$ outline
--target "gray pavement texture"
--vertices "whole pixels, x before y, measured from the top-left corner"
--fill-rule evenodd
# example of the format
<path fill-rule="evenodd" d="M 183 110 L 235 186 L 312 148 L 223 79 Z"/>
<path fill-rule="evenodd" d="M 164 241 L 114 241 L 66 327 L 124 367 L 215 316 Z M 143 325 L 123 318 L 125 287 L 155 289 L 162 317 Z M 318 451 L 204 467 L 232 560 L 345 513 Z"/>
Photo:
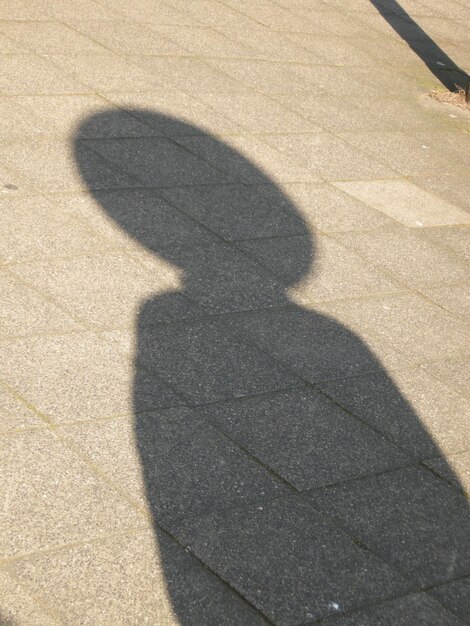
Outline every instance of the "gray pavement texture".
<path fill-rule="evenodd" d="M 0 626 L 307 626 L 460 626 L 470 620 L 470 111 L 430 99 L 427 93 L 463 84 L 470 68 L 470 4 L 465 0 L 1 0 L 0 11 Z"/>

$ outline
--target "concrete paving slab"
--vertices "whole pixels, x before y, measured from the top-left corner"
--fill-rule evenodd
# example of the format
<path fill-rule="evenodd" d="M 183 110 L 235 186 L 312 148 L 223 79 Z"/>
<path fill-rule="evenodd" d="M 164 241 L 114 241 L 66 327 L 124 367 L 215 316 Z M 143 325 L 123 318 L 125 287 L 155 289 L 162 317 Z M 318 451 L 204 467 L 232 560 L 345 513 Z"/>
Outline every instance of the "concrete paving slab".
<path fill-rule="evenodd" d="M 82 83 L 69 72 L 63 71 L 49 60 L 33 54 L 23 54 L 19 55 L 5 55 L 2 59 L 2 75 L 0 79 L 0 93 L 6 95 L 54 94 L 67 93 L 83 93 L 89 90 Z"/>
<path fill-rule="evenodd" d="M 466 259 L 467 261 L 470 260 L 470 230 L 467 226 L 463 228 L 445 228 L 433 229 L 428 232 L 428 236 L 438 242 L 448 247 L 460 256 Z"/>
<path fill-rule="evenodd" d="M 381 160 L 369 158 L 366 154 L 353 148 L 345 142 L 331 134 L 321 131 L 309 134 L 295 135 L 272 135 L 264 137 L 268 144 L 280 151 L 281 154 L 298 162 L 300 166 L 309 170 L 319 179 L 329 181 L 341 179 L 349 179 L 387 177 L 391 177 L 395 175 L 394 171 L 385 165 L 381 165 Z"/>
<path fill-rule="evenodd" d="M 449 174 L 443 176 L 437 174 L 433 175 L 425 175 L 411 178 L 413 181 L 421 187 L 431 192 L 445 197 L 451 202 L 465 210 L 470 212 L 470 200 L 468 194 L 468 185 L 465 177 Z"/>
<path fill-rule="evenodd" d="M 145 509 L 149 509 L 157 522 L 196 516 L 218 510 L 281 495 L 287 491 L 285 487 L 261 466 L 248 458 L 239 448 L 228 440 L 214 428 L 203 422 L 195 412 L 184 408 L 136 416 L 133 423 L 116 420 L 79 425 L 62 431 L 67 439 L 101 469 L 107 478 L 122 489 L 130 499 L 138 501 Z"/>
<path fill-rule="evenodd" d="M 184 49 L 172 41 L 162 33 L 161 36 L 155 36 L 155 32 L 144 24 L 133 23 L 125 20 L 117 19 L 105 23 L 101 20 L 87 19 L 71 22 L 74 28 L 87 38 L 99 43 L 104 49 L 120 54 L 178 55 L 184 53 Z M 88 18 L 93 17 L 91 14 Z"/>
<path fill-rule="evenodd" d="M 127 327 L 131 326 L 141 301 L 150 296 L 173 290 L 175 285 L 174 278 L 163 264 L 159 275 L 152 274 L 133 258 L 124 254 L 111 253 L 106 255 L 86 255 L 69 258 L 53 259 L 47 262 L 27 263 L 12 266 L 12 272 L 48 296 L 83 323 L 96 329 Z"/>
<path fill-rule="evenodd" d="M 205 136 L 209 133 L 220 134 L 242 132 L 240 125 L 194 98 L 176 89 L 167 89 L 163 92 L 133 93 L 106 93 L 106 99 L 127 111 L 154 130 L 154 134 L 162 135 L 171 137 L 200 135 Z"/>
<path fill-rule="evenodd" d="M 376 334 L 385 342 L 394 346 L 395 350 L 409 358 L 411 362 L 422 363 L 452 359 L 467 358 L 468 326 L 448 314 L 439 307 L 413 293 L 406 293 L 390 296 L 352 301 L 345 303 L 329 303 L 323 306 L 322 310 L 350 327 L 362 336 L 368 331 Z"/>
<path fill-rule="evenodd" d="M 311 496 L 314 506 L 340 523 L 377 555 L 422 586 L 436 585 L 465 575 L 468 571 L 468 546 L 470 521 L 465 497 L 448 484 L 424 469 L 417 467 L 392 471 L 375 477 L 363 479 L 345 485 L 326 488 L 312 492 Z"/>
<path fill-rule="evenodd" d="M 53 552 L 16 563 L 10 567 L 16 578 L 60 616 L 61 623 L 80 623 L 91 626 L 97 623 L 112 626 L 118 622 L 134 624 L 163 624 L 170 626 L 179 624 L 186 619 L 190 623 L 201 623 L 243 626 L 266 626 L 267 622 L 241 598 L 208 569 L 202 566 L 198 561 L 165 535 L 160 538 L 158 555 L 156 554 L 153 531 L 149 529 L 138 533 L 124 535 Z"/>
<path fill-rule="evenodd" d="M 195 186 L 162 190 L 162 194 L 172 205 L 176 206 L 225 240 L 235 240 L 253 239 L 261 237 L 275 237 L 302 234 L 305 227 L 300 218 L 292 213 L 288 200 L 271 187 L 266 185 L 256 185 L 236 184 L 238 185 Z"/>
<path fill-rule="evenodd" d="M 310 237 L 286 236 L 280 241 L 272 238 L 251 240 L 238 244 L 250 255 L 288 284 L 293 282 L 292 278 L 298 278 L 299 282 L 289 291 L 298 303 L 311 303 L 324 300 L 339 299 L 364 296 L 373 293 L 391 293 L 400 291 L 402 287 L 365 262 L 361 257 L 346 247 L 325 236 L 316 236 L 317 245 L 315 269 L 299 276 L 298 268 L 303 266 L 302 259 L 310 257 L 311 245 Z"/>
<path fill-rule="evenodd" d="M 5 195 L 0 201 L 2 208 L 2 228 L 0 232 L 0 259 L 4 264 L 37 261 L 63 256 L 109 250 L 111 246 L 106 239 L 93 232 L 83 224 L 58 208 L 53 199 L 49 199 L 43 196 L 35 195 L 26 197 Z"/>
<path fill-rule="evenodd" d="M 446 455 L 446 458 L 436 458 L 426 461 L 425 464 L 433 470 L 438 475 L 455 485 L 458 489 L 462 490 L 468 495 L 470 492 L 470 452 L 462 452 L 462 453 Z"/>
<path fill-rule="evenodd" d="M 426 364 L 422 366 L 424 370 L 432 376 L 443 382 L 463 395 L 470 397 L 470 361 L 466 360 L 460 361 L 445 361 Z"/>
<path fill-rule="evenodd" d="M 295 133 L 302 132 L 315 131 L 317 127 L 294 113 L 274 102 L 265 95 L 256 93 L 240 93 L 234 94 L 218 92 L 214 93 L 202 93 L 197 96 L 205 103 L 234 121 L 246 131 L 256 133 L 290 132 Z"/>
<path fill-rule="evenodd" d="M 0 388 L 0 433 L 6 433 L 23 429 L 42 428 L 46 426 L 47 422 L 22 401 L 19 397 L 2 385 Z"/>
<path fill-rule="evenodd" d="M 290 158 L 280 154 L 278 150 L 267 145 L 263 136 L 232 136 L 224 138 L 224 144 L 211 137 L 177 137 L 178 142 L 199 156 L 207 160 L 236 182 L 245 182 L 262 184 L 266 182 L 266 176 L 275 183 L 298 182 L 312 182 L 319 179 L 318 173 L 316 176 L 306 168 L 298 164 L 294 158 Z M 257 163 L 257 167 L 253 169 L 253 163 Z"/>
<path fill-rule="evenodd" d="M 157 34 L 167 38 L 188 54 L 195 56 L 208 57 L 252 57 L 256 56 L 256 50 L 250 46 L 229 38 L 224 35 L 202 25 L 186 26 L 181 26 L 176 30 L 171 25 L 158 25 L 154 23 L 150 26 Z"/>
<path fill-rule="evenodd" d="M 385 181 L 348 182 L 341 182 L 334 184 L 339 188 L 407 227 L 421 227 L 449 225 L 470 224 L 470 216 L 467 212 L 424 190 L 406 180 L 395 180 Z"/>
<path fill-rule="evenodd" d="M 181 401 L 174 391 L 154 375 L 134 370 L 131 363 L 117 350 L 91 333 L 76 333 L 64 335 L 32 338 L 2 343 L 2 362 L 0 366 L 0 378 L 45 416 L 58 423 L 66 423 L 100 417 L 133 414 L 133 399 L 132 386 L 134 377 L 139 377 L 139 405 L 141 410 L 150 410 L 161 407 L 181 405 Z"/>
<path fill-rule="evenodd" d="M 157 79 L 155 75 L 145 71 L 133 63 L 130 57 L 124 58 L 116 54 L 109 52 L 106 54 L 79 53 L 69 56 L 62 54 L 52 54 L 48 57 L 58 67 L 62 68 L 62 72 L 66 72 L 75 76 L 87 87 L 82 88 L 81 93 L 116 91 L 146 90 L 150 87 L 156 89 L 162 87 L 162 83 Z M 80 92 L 77 88 L 76 93 Z"/>
<path fill-rule="evenodd" d="M 0 618 L 5 625 L 16 624 L 21 624 L 25 626 L 40 626 L 47 623 L 53 626 L 59 626 L 61 622 L 58 620 L 57 616 L 47 611 L 36 602 L 15 579 L 5 572 L 0 570 L 0 591 L 2 599 L 2 606 L 0 610 Z"/>
<path fill-rule="evenodd" d="M 467 281 L 470 273 L 470 264 L 439 244 L 426 236 L 426 231 L 406 230 L 392 226 L 359 233 L 338 233 L 333 236 L 343 244 L 355 250 L 373 266 L 384 271 L 388 276 L 395 277 L 398 283 L 413 288 L 431 288 L 443 285 L 450 285 L 463 283 Z"/>
<path fill-rule="evenodd" d="M 2 559 L 28 554 L 39 549 L 46 550 L 90 537 L 106 536 L 111 533 L 144 526 L 144 517 L 104 480 L 96 475 L 80 458 L 72 453 L 50 431 L 38 430 L 28 433 L 5 435 L 0 440 L 2 451 L 2 484 L 3 520 L 0 541 Z M 25 530 L 18 534 L 19 527 Z"/>
<path fill-rule="evenodd" d="M 243 92 L 247 89 L 244 85 L 218 70 L 202 60 L 197 58 L 175 58 L 167 59 L 145 55 L 128 57 L 136 67 L 141 67 L 167 88 L 179 89 L 190 95 L 196 96 L 207 93 Z M 122 86 L 115 91 L 123 91 Z M 142 91 L 148 91 L 148 86 Z"/>
<path fill-rule="evenodd" d="M 0 26 L 0 32 L 18 42 L 27 49 L 43 55 L 54 54 L 71 54 L 82 53 L 107 54 L 107 50 L 91 39 L 80 34 L 65 24 L 58 22 L 11 22 L 3 22 Z"/>
<path fill-rule="evenodd" d="M 361 422 L 352 417 L 319 393 L 297 389 L 264 396 L 221 403 L 201 409 L 204 416 L 255 456 L 300 491 L 346 480 L 410 463 L 410 458 Z"/>
<path fill-rule="evenodd" d="M 22 106 L 32 114 L 33 112 L 48 124 L 50 130 L 49 134 L 67 138 L 72 132 L 83 138 L 138 137 L 158 134 L 150 127 L 124 112 L 119 114 L 119 124 L 111 124 L 108 115 L 104 115 L 102 120 L 97 114 L 101 111 L 108 113 L 111 107 L 109 101 L 95 95 L 68 95 L 63 96 L 21 96 L 13 98 L 13 102 Z M 90 115 L 92 111 L 95 115 L 94 121 L 85 127 L 77 127 L 81 119 Z"/>
<path fill-rule="evenodd" d="M 16 101 L 9 98 L 2 98 L 0 101 L 0 137 L 4 140 L 9 140 L 17 138 L 32 137 L 46 135 L 51 132 L 50 126 L 42 120 L 31 110 L 26 118 L 27 111 L 16 103 Z"/>
<path fill-rule="evenodd" d="M 464 623 L 468 622 L 468 616 L 470 608 L 469 600 L 470 596 L 470 578 L 467 577 L 460 580 L 451 582 L 431 590 L 431 594 L 435 596 L 442 604 L 462 619 Z"/>
<path fill-rule="evenodd" d="M 2 306 L 0 312 L 0 335 L 2 339 L 9 337 L 21 337 L 33 334 L 66 332 L 81 329 L 80 325 L 70 316 L 53 303 L 48 301 L 8 272 L 0 270 L 0 297 L 2 301 Z"/>
<path fill-rule="evenodd" d="M 293 41 L 296 45 L 306 48 L 318 59 L 318 63 L 339 66 L 373 66 L 377 63 L 374 58 L 363 50 L 352 41 L 336 34 L 317 34 L 313 37 L 308 33 L 296 32 L 298 33 L 289 33 L 289 40 Z"/>
<path fill-rule="evenodd" d="M 144 137 L 138 138 L 99 140 L 84 140 L 83 167 L 91 167 L 93 160 L 88 164 L 88 151 L 101 156 L 116 167 L 127 172 L 135 179 L 141 181 L 141 186 L 164 187 L 180 184 L 211 184 L 225 182 L 228 178 L 213 168 L 206 162 L 192 154 L 168 138 Z M 107 184 L 108 189 L 115 187 L 114 182 L 111 176 Z"/>
<path fill-rule="evenodd" d="M 427 626 L 431 624 L 439 624 L 443 626 L 462 626 L 463 622 L 454 614 L 446 609 L 427 593 L 417 593 L 394 600 L 389 601 L 377 606 L 342 617 L 325 619 L 325 626 L 352 626 L 356 624 L 363 626 L 395 626 L 399 624 L 413 624 L 417 626 Z"/>
<path fill-rule="evenodd" d="M 180 391 L 195 404 L 201 404 L 288 388 L 302 384 L 299 380 L 265 354 L 251 345 L 248 341 L 231 333 L 224 319 L 214 320 L 208 319 L 183 322 L 152 327 L 145 308 L 141 311 L 139 322 L 142 329 L 138 354 L 138 358 L 145 367 L 156 372 L 166 381 Z"/>
<path fill-rule="evenodd" d="M 387 565 L 356 545 L 350 537 L 321 517 L 305 502 L 294 496 L 252 506 L 182 522 L 174 530 L 178 538 L 234 588 L 265 614 L 275 624 L 291 625 L 326 617 L 340 610 L 346 611 L 371 601 L 376 601 L 407 590 L 409 583 Z M 208 545 L 206 536 L 217 537 L 217 543 Z M 292 543 L 292 535 L 297 538 Z"/>
<path fill-rule="evenodd" d="M 423 289 L 422 291 L 425 295 L 445 309 L 464 319 L 470 319 L 470 285 L 458 285 L 460 286 L 448 287 L 444 287 L 433 289 Z"/>
<path fill-rule="evenodd" d="M 407 131 L 400 131 L 396 132 L 358 133 L 341 133 L 341 138 L 372 157 L 386 163 L 397 172 L 405 176 L 418 176 L 428 174 L 432 174 L 441 176 L 458 172 L 465 176 L 465 166 L 460 156 L 454 153 L 447 144 L 447 139 L 453 139 L 458 135 L 454 133 L 447 133 L 452 136 L 447 138 L 446 133 L 426 132 L 419 132 L 411 134 Z M 381 178 L 387 178 L 386 174 Z"/>
<path fill-rule="evenodd" d="M 440 453 L 450 454 L 468 449 L 470 445 L 470 435 L 466 427 L 470 414 L 470 405 L 455 392 L 419 370 L 406 370 L 401 372 L 396 370 L 388 375 L 384 373 L 321 384 L 320 388 L 342 406 L 369 424 L 416 458 L 422 460 Z"/>
<path fill-rule="evenodd" d="M 284 189 L 293 200 L 299 212 L 309 226 L 324 232 L 337 232 L 355 230 L 368 230 L 393 223 L 388 217 L 361 202 L 330 184 L 285 184 Z"/>
<path fill-rule="evenodd" d="M 227 320 L 228 325 L 243 335 L 277 360 L 287 365 L 298 375 L 312 383 L 349 377 L 377 371 L 378 364 L 373 353 L 381 347 L 380 360 L 388 366 L 401 367 L 410 363 L 401 356 L 385 341 L 377 342 L 376 338 L 371 352 L 370 347 L 373 338 L 368 335 L 366 344 L 364 333 L 359 337 L 332 317 L 311 311 L 293 307 L 280 311 L 264 311 L 255 312 Z"/>
<path fill-rule="evenodd" d="M 47 139 L 22 140 L 9 143 L 2 148 L 2 160 L 6 167 L 19 173 L 26 182 L 28 192 L 74 191 L 83 189 L 88 184 L 96 188 L 117 188 L 143 186 L 140 182 L 123 172 L 113 168 L 103 158 L 81 145 L 77 146 L 77 156 L 83 163 L 82 175 L 86 176 L 87 182 L 82 179 L 67 146 L 61 140 Z"/>

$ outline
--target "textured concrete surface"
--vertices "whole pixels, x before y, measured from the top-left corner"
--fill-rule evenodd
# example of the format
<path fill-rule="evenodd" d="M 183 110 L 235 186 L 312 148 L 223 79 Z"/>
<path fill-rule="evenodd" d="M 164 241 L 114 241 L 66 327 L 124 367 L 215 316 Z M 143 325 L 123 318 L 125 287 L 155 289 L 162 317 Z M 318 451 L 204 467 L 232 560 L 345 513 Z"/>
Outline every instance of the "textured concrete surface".
<path fill-rule="evenodd" d="M 470 623 L 470 112 L 427 96 L 470 72 L 470 8 L 464 0 L 141 0 L 1 0 L 0 21 L 0 626 L 171 626 L 307 626 L 459 626 Z"/>

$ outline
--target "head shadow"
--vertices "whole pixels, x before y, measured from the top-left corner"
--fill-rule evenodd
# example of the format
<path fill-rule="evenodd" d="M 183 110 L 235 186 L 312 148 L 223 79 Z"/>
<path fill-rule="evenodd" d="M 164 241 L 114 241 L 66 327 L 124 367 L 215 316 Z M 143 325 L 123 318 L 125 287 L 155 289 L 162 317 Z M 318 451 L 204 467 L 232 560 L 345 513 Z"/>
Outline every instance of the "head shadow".
<path fill-rule="evenodd" d="M 173 609 L 181 624 L 264 624 L 262 614 L 276 623 L 304 623 L 307 613 L 323 618 L 332 612 L 328 597 L 344 592 L 344 609 L 350 611 L 369 601 L 379 602 L 390 594 L 390 584 L 399 596 L 402 579 L 412 572 L 419 584 L 436 584 L 461 575 L 468 563 L 461 547 L 463 526 L 470 527 L 465 506 L 450 492 L 452 488 L 421 463 L 443 454 L 380 362 L 363 340 L 331 317 L 299 307 L 290 300 L 287 291 L 313 269 L 316 242 L 294 203 L 261 169 L 230 146 L 194 125 L 151 110 L 111 110 L 93 114 L 81 123 L 74 138 L 75 159 L 88 189 L 107 215 L 144 248 L 182 271 L 182 286 L 141 303 L 138 316 L 134 376 L 134 433 L 158 548 Z M 360 537 L 365 553 L 325 520 L 318 540 L 310 525 L 319 510 L 331 515 L 335 504 L 319 497 L 310 515 L 305 515 L 305 494 L 352 481 L 357 486 L 364 479 L 364 491 L 344 506 L 344 525 L 357 524 L 350 532 L 361 535 L 361 525 L 374 507 L 391 507 L 404 513 L 387 536 L 379 516 L 367 523 L 377 524 L 378 539 L 369 553 L 368 536 Z M 244 533 L 236 538 L 242 548 L 235 553 L 222 541 L 199 540 L 190 522 L 181 534 L 180 525 L 216 512 L 223 521 L 215 534 L 236 536 L 238 530 L 222 512 L 244 509 Z M 277 522 L 272 543 L 269 538 L 272 526 L 245 522 L 261 502 Z M 449 549 L 434 553 L 424 550 L 431 537 L 444 537 Z M 371 593 L 354 569 L 378 580 Z M 318 551 L 329 575 L 315 569 L 312 551 Z M 417 527 L 398 547 L 397 536 L 411 524 Z M 336 546 L 340 540 L 352 553 L 346 564 Z M 423 513 L 436 520 L 423 533 L 420 525 Z M 348 567 L 347 590 L 334 575 Z M 386 475 L 377 494 L 369 484 L 379 475 Z M 441 497 L 451 503 L 449 516 L 441 515 Z M 266 540 L 266 554 L 257 552 L 256 546 Z M 291 540 L 294 527 L 299 537 L 298 545 Z M 192 556 L 180 548 L 191 543 Z M 304 596 L 296 598 L 296 580 Z M 414 518 L 417 500 L 423 510 Z M 313 545 L 301 543 L 309 535 Z M 295 587 L 285 586 L 286 575 Z"/>

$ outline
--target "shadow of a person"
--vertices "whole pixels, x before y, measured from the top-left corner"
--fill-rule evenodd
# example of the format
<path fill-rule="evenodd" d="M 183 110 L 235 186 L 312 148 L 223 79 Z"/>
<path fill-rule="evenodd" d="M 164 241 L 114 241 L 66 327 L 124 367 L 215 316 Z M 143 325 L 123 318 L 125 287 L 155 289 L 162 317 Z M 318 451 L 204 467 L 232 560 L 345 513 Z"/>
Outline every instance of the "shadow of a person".
<path fill-rule="evenodd" d="M 470 524 L 467 504 L 447 467 L 448 483 L 422 462 L 443 455 L 435 442 L 367 344 L 335 319 L 295 304 L 286 290 L 301 280 L 313 263 L 314 239 L 292 201 L 255 165 L 227 145 L 194 126 L 158 112 L 139 110 L 110 110 L 90 116 L 78 127 L 74 143 L 78 166 L 93 195 L 110 218 L 148 250 L 184 271 L 182 288 L 142 303 L 137 322 L 136 372 L 149 370 L 177 391 L 172 406 L 149 411 L 148 384 L 136 374 L 134 385 L 135 437 L 159 551 L 174 612 L 180 624 L 261 624 L 303 624 L 400 597 L 388 610 L 394 612 L 391 623 L 423 624 L 460 623 L 430 595 L 421 591 L 470 574 Z M 95 182 L 83 144 L 135 178 L 135 189 L 107 189 L 106 181 Z M 113 138 L 132 116 L 146 124 L 161 136 Z"/>

